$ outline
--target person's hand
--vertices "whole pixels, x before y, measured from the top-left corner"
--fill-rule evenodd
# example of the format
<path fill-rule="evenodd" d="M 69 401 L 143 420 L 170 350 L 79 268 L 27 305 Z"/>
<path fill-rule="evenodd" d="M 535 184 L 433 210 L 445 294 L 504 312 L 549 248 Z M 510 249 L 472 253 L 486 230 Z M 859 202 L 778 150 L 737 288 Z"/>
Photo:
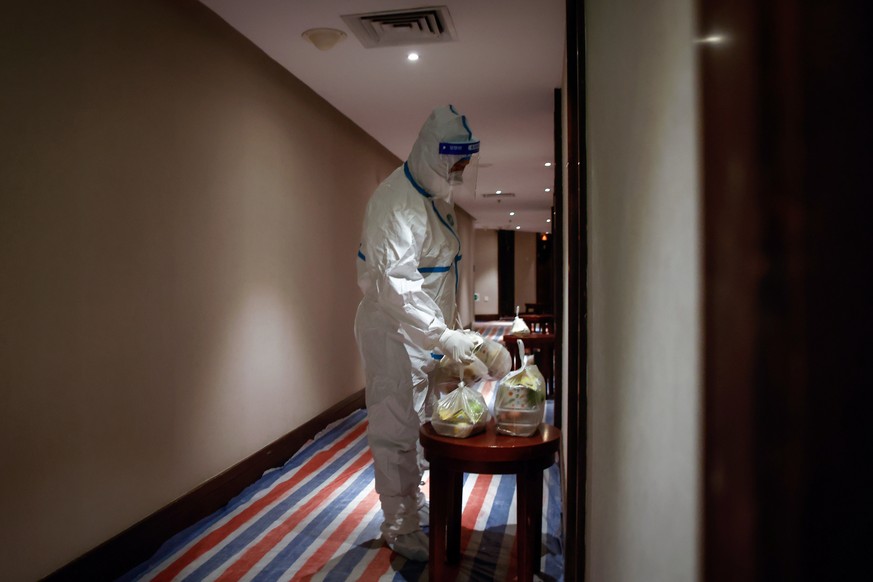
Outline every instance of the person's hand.
<path fill-rule="evenodd" d="M 474 359 L 474 350 L 478 348 L 482 342 L 481 337 L 474 334 L 468 334 L 462 331 L 446 329 L 441 336 L 439 340 L 439 346 L 444 355 L 455 361 L 463 363 L 471 363 Z"/>

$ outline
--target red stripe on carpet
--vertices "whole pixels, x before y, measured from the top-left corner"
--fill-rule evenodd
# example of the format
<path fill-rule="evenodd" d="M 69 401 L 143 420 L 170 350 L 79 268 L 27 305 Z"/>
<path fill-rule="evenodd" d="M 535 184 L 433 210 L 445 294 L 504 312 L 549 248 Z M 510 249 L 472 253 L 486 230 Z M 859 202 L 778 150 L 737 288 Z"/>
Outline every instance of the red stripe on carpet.
<path fill-rule="evenodd" d="M 477 520 L 485 500 L 493 476 L 489 474 L 479 474 L 463 510 L 462 517 L 462 521 L 461 538 L 460 542 L 462 556 L 468 545 L 473 530 L 475 530 Z"/>
<path fill-rule="evenodd" d="M 265 507 L 282 496 L 309 475 L 315 472 L 329 461 L 338 452 L 359 438 L 366 431 L 367 423 L 363 422 L 360 426 L 355 429 L 329 449 L 317 453 L 298 471 L 289 480 L 276 485 L 262 498 L 255 501 L 249 506 L 220 527 L 205 536 L 169 565 L 154 578 L 154 582 L 168 582 L 172 580 L 185 568 L 218 544 L 229 535 L 236 531 L 241 525 L 256 515 Z"/>
<path fill-rule="evenodd" d="M 310 557 L 302 566 L 299 573 L 295 574 L 294 581 L 299 576 L 303 578 L 310 577 L 318 572 L 325 566 L 336 551 L 362 521 L 379 500 L 378 494 L 372 489 L 351 513 Z"/>
<path fill-rule="evenodd" d="M 367 567 L 358 580 L 362 582 L 374 582 L 379 581 L 381 577 L 391 566 L 391 557 L 393 552 L 386 544 L 378 550 L 377 554 Z"/>
<path fill-rule="evenodd" d="M 321 506 L 324 501 L 338 488 L 352 478 L 368 464 L 372 459 L 369 451 L 365 451 L 354 463 L 342 471 L 341 477 L 337 477 L 323 487 L 296 511 L 283 521 L 272 528 L 256 543 L 252 545 L 217 578 L 217 582 L 225 582 L 239 579 L 254 566 L 307 516 L 315 509 Z"/>

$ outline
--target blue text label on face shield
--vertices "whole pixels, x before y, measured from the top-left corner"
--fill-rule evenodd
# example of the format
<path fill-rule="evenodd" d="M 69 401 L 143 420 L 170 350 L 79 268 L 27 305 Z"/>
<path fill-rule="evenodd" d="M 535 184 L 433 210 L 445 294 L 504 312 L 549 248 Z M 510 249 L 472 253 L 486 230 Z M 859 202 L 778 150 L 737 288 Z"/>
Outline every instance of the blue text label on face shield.
<path fill-rule="evenodd" d="M 441 142 L 439 145 L 439 154 L 444 155 L 470 156 L 479 152 L 480 142 L 461 143 L 453 143 Z"/>

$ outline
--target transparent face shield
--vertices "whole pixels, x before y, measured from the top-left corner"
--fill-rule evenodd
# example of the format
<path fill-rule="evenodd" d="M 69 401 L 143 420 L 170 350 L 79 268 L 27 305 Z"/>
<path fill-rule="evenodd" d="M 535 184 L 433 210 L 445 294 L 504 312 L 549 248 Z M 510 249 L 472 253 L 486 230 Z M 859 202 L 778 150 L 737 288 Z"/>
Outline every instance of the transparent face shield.
<path fill-rule="evenodd" d="M 439 144 L 440 163 L 443 175 L 451 186 L 451 196 L 453 200 L 464 199 L 471 199 L 475 197 L 478 172 L 479 150 L 479 141 L 474 142 L 443 142 Z"/>

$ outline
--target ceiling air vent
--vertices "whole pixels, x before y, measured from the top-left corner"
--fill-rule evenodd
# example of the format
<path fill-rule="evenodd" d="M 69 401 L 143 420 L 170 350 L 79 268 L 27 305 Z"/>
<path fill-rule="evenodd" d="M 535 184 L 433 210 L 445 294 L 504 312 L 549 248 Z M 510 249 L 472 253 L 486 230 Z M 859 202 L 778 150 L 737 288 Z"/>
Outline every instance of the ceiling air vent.
<path fill-rule="evenodd" d="M 447 7 L 439 6 L 407 10 L 387 11 L 363 14 L 343 15 L 342 18 L 365 48 L 392 46 L 417 45 L 424 43 L 449 42 L 456 39 L 454 27 Z"/>

